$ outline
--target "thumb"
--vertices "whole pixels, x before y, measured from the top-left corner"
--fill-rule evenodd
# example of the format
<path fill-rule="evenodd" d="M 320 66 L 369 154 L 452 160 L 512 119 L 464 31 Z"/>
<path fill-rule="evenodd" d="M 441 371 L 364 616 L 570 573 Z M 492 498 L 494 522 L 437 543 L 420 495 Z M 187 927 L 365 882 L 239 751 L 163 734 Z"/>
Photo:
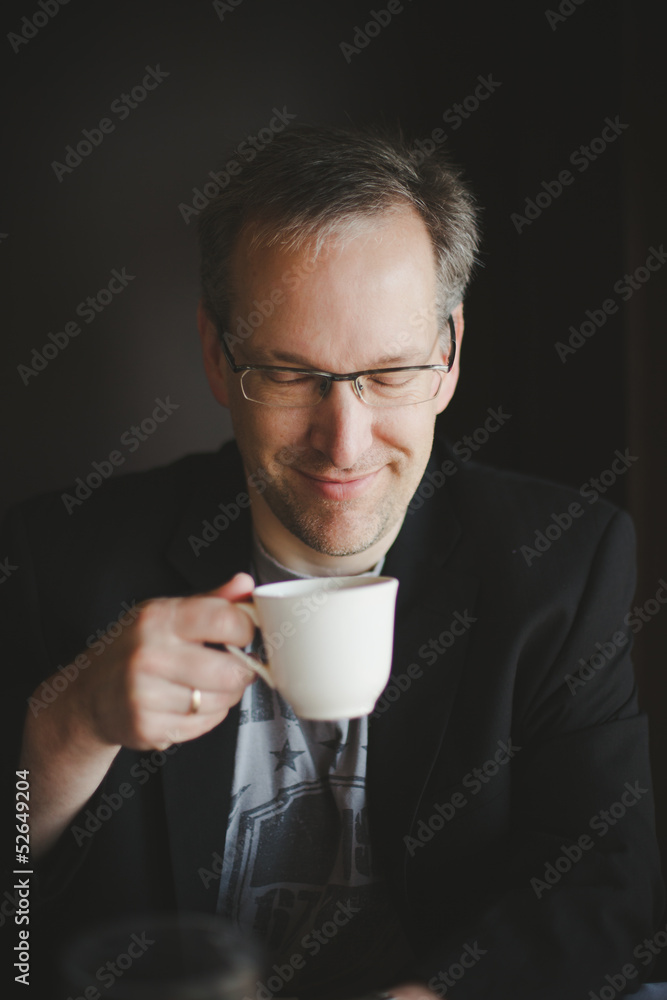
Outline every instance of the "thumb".
<path fill-rule="evenodd" d="M 228 581 L 208 593 L 212 596 L 223 598 L 231 602 L 247 599 L 252 593 L 255 587 L 255 582 L 252 576 L 244 572 L 236 574 Z"/>

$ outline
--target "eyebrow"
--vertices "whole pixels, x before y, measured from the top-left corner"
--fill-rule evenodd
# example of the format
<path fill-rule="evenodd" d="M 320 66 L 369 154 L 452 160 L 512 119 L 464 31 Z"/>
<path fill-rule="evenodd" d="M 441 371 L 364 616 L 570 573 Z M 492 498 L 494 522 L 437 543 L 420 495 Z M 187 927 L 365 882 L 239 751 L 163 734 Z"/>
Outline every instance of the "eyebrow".
<path fill-rule="evenodd" d="M 285 363 L 307 369 L 322 370 L 303 356 L 295 353 L 277 350 L 264 350 L 260 348 L 257 352 L 259 359 L 258 363 L 270 364 Z M 384 355 L 378 358 L 373 366 L 368 366 L 368 370 L 385 367 L 392 365 L 403 366 L 422 363 L 414 355 L 404 354 L 402 355 Z M 423 355 L 426 352 L 418 352 Z"/>

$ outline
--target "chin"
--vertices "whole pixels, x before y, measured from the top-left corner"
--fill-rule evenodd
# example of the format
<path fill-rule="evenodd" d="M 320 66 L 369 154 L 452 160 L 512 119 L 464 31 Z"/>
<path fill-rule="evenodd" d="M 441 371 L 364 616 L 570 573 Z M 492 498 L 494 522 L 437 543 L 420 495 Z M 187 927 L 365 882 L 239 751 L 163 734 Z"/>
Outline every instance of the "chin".
<path fill-rule="evenodd" d="M 283 526 L 301 542 L 322 555 L 337 557 L 360 554 L 381 540 L 404 516 L 412 491 L 403 503 L 403 490 L 399 485 L 393 490 L 378 490 L 376 495 L 347 501 L 334 501 L 323 499 L 315 501 L 303 491 L 294 489 L 292 484 L 276 477 L 263 494 L 263 500 Z"/>
<path fill-rule="evenodd" d="M 339 558 L 356 555 L 365 552 L 379 539 L 375 538 L 365 539 L 355 538 L 317 537 L 304 534 L 300 536 L 300 540 L 318 553 L 326 556 Z"/>
<path fill-rule="evenodd" d="M 320 512 L 316 513 L 306 512 L 293 507 L 280 505 L 282 509 L 273 511 L 289 531 L 302 542 L 320 554 L 333 557 L 351 556 L 364 552 L 381 539 L 396 522 L 396 518 L 388 515 L 370 518 L 359 513 L 344 512 L 339 509 L 330 513 L 328 517 Z"/>

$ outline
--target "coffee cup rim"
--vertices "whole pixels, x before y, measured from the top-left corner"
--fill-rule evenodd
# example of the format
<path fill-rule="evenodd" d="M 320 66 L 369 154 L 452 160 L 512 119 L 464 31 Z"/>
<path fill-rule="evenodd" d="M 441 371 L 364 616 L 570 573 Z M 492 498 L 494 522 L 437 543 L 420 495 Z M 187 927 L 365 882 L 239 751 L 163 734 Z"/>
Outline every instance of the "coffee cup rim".
<path fill-rule="evenodd" d="M 351 591 L 363 587 L 392 584 L 398 584 L 397 578 L 389 576 L 368 576 L 363 574 L 351 576 L 334 576 L 312 577 L 301 579 L 279 581 L 258 585 L 253 592 L 253 596 L 264 598 L 284 599 L 288 595 L 298 597 L 301 588 L 295 585 L 302 585 L 304 595 L 320 587 L 330 594 L 341 593 L 345 591 Z M 289 595 L 278 591 L 286 585 L 292 585 Z M 326 583 L 334 583 L 329 588 Z"/>

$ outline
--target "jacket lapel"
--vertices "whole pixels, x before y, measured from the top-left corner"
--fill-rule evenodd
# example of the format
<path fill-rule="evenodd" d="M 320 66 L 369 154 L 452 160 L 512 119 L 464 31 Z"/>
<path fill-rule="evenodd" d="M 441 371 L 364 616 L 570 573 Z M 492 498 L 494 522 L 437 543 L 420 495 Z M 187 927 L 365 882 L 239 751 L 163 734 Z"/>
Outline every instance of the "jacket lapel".
<path fill-rule="evenodd" d="M 413 513 L 409 509 L 402 529 L 387 558 L 383 573 L 399 578 L 393 663 L 390 681 L 371 718 L 368 761 L 367 788 L 371 833 L 389 870 L 400 871 L 405 855 L 404 837 L 409 834 L 425 787 L 435 763 L 449 721 L 465 661 L 469 631 L 463 623 L 466 611 L 473 614 L 479 582 L 475 576 L 446 568 L 459 543 L 461 531 L 443 485 Z M 426 472 L 438 467 L 431 462 Z"/>
<path fill-rule="evenodd" d="M 234 442 L 229 442 L 215 455 L 211 455 L 209 473 L 205 479 L 194 483 L 190 502 L 184 510 L 167 551 L 167 559 L 189 584 L 193 593 L 205 592 L 218 586 L 236 572 L 248 570 L 251 550 L 251 522 L 248 506 L 248 496 L 241 459 Z"/>

